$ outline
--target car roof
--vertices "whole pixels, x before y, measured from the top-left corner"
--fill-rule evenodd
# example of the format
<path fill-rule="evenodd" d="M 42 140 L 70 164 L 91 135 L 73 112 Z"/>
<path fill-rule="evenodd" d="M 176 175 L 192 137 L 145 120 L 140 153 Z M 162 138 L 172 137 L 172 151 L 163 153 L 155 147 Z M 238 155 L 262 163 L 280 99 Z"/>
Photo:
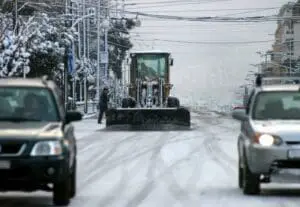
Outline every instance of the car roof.
<path fill-rule="evenodd" d="M 42 87 L 47 88 L 50 86 L 47 86 L 43 80 L 38 78 L 7 78 L 3 79 L 0 79 L 0 87 L 6 87 L 4 86 L 13 87 Z"/>
<path fill-rule="evenodd" d="M 270 92 L 275 91 L 299 91 L 300 86 L 297 84 L 276 84 L 272 85 L 264 85 L 260 87 L 257 87 L 257 90 L 260 91 L 272 91 Z"/>

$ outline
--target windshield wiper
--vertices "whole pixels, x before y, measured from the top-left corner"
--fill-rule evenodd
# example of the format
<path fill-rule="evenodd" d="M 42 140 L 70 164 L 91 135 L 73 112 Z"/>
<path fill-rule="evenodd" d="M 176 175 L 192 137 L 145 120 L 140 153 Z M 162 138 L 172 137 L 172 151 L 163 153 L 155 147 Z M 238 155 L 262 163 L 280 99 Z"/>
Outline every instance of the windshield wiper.
<path fill-rule="evenodd" d="M 38 122 L 43 121 L 39 119 L 28 118 L 20 117 L 0 117 L 0 122 L 6 122 L 4 121 L 11 122 L 27 122 L 31 121 Z"/>

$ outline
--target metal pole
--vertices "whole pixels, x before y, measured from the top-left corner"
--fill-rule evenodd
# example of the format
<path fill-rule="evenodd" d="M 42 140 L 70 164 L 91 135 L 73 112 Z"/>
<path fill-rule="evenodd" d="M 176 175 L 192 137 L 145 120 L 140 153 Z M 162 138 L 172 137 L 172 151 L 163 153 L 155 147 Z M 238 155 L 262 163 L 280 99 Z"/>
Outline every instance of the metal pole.
<path fill-rule="evenodd" d="M 73 101 L 73 106 L 76 106 L 77 99 L 76 94 L 76 84 L 77 86 L 76 81 L 76 77 L 77 73 L 76 68 L 75 68 L 73 63 L 71 64 L 73 64 L 72 67 L 74 71 L 73 74 L 73 83 L 72 87 L 73 89 L 72 93 Z M 74 55 L 74 43 L 72 41 L 72 55 Z M 73 61 L 74 61 L 74 56 L 73 57 Z"/>
<path fill-rule="evenodd" d="M 88 112 L 87 103 L 88 103 L 87 96 L 87 77 L 85 74 L 84 79 L 84 113 L 87 113 Z"/>
<path fill-rule="evenodd" d="M 126 17 L 125 16 L 125 0 L 122 0 L 122 8 L 121 12 L 122 10 L 121 17 L 122 18 Z"/>
<path fill-rule="evenodd" d="M 290 58 L 289 63 L 289 76 L 291 73 L 291 65 L 292 51 L 292 46 L 291 48 L 292 44 L 292 41 L 290 41 L 289 48 L 290 57 L 289 60 Z M 290 19 L 290 32 L 292 29 L 292 19 Z"/>
<path fill-rule="evenodd" d="M 90 38 L 89 40 L 90 36 L 90 19 L 88 19 L 87 24 L 87 36 L 86 34 L 87 38 L 86 36 L 87 40 L 87 52 L 86 50 L 87 54 L 87 57 L 89 60 L 90 56 L 90 40 L 89 42 Z"/>
<path fill-rule="evenodd" d="M 84 100 L 83 99 L 83 97 L 82 93 L 83 87 L 82 88 L 83 85 L 81 80 L 80 82 L 80 101 Z"/>
<path fill-rule="evenodd" d="M 65 55 L 64 59 L 65 57 L 64 66 L 64 96 L 65 110 L 67 110 L 68 100 L 68 52 L 66 47 L 65 50 Z"/>
<path fill-rule="evenodd" d="M 80 27 L 80 23 L 78 23 L 78 58 L 81 59 L 81 34 L 80 31 L 81 33 Z M 79 17 L 80 14 L 79 3 L 77 3 L 77 14 Z"/>
<path fill-rule="evenodd" d="M 64 63 L 64 100 L 65 108 L 66 112 L 68 110 L 67 105 L 68 107 L 68 49 L 65 45 Z M 68 14 L 68 8 L 67 10 L 68 4 L 67 0 L 65 2 L 65 14 Z"/>
<path fill-rule="evenodd" d="M 14 2 L 15 10 L 15 14 L 14 12 L 15 17 L 14 28 L 15 34 L 17 32 L 18 22 L 18 0 L 15 0 Z"/>
<path fill-rule="evenodd" d="M 108 64 L 109 60 L 108 62 L 109 58 L 108 49 L 108 29 L 105 29 L 105 41 L 104 39 L 105 43 L 105 53 L 107 56 L 107 62 L 105 64 L 105 78 L 107 83 L 108 83 L 109 77 Z"/>
<path fill-rule="evenodd" d="M 266 51 L 265 58 L 265 71 L 267 71 L 267 57 L 268 53 Z"/>
<path fill-rule="evenodd" d="M 100 39 L 100 22 L 101 18 L 100 20 L 101 5 L 101 1 L 99 0 L 98 4 L 97 15 L 97 77 L 96 81 L 97 79 L 96 94 L 96 100 L 99 101 L 100 93 L 100 60 L 101 62 L 100 57 L 100 42 L 101 44 Z"/>
<path fill-rule="evenodd" d="M 72 67 L 74 71 L 73 74 L 72 91 L 72 95 L 73 99 L 72 103 L 72 107 L 75 107 L 76 105 L 77 100 L 76 93 L 76 77 L 77 73 L 75 72 L 77 72 L 75 66 L 75 64 L 71 63 L 73 64 Z M 73 2 L 70 3 L 72 18 L 72 25 L 74 21 L 74 15 L 73 17 L 74 11 L 74 6 Z M 72 42 L 72 50 L 73 62 L 74 60 L 74 55 L 75 47 L 74 49 L 75 45 L 73 41 Z"/>
<path fill-rule="evenodd" d="M 118 18 L 118 5 L 119 7 L 118 3 L 119 4 L 118 0 L 114 0 L 116 1 L 115 4 L 115 17 Z"/>
<path fill-rule="evenodd" d="M 88 101 L 87 98 L 87 71 L 85 66 L 86 62 L 86 19 L 83 19 L 83 53 L 84 69 L 85 70 L 84 77 L 84 112 L 86 113 L 88 112 L 87 101 Z M 85 0 L 82 0 L 83 7 L 83 16 L 87 15 L 86 14 L 86 4 Z"/>

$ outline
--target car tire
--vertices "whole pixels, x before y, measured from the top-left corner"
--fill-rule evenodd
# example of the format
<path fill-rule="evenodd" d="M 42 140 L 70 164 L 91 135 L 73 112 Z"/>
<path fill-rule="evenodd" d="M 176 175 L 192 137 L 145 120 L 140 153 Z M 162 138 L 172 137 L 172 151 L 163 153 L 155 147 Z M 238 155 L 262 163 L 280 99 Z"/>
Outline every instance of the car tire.
<path fill-rule="evenodd" d="M 243 178 L 244 180 L 243 172 L 243 168 L 241 166 L 241 162 L 239 157 L 238 168 L 238 184 L 240 189 L 243 189 Z"/>
<path fill-rule="evenodd" d="M 76 177 L 77 173 L 76 175 L 77 171 L 77 160 L 75 159 L 71 175 L 70 176 L 70 198 L 74 198 L 76 196 L 77 182 L 77 175 Z"/>
<path fill-rule="evenodd" d="M 65 206 L 69 205 L 70 201 L 70 193 L 71 181 L 71 177 L 68 173 L 68 176 L 63 180 L 59 182 L 55 183 L 54 182 L 53 197 L 53 201 L 54 205 L 59 206 Z"/>
<path fill-rule="evenodd" d="M 256 195 L 260 193 L 260 183 L 259 176 L 255 174 L 252 173 L 249 168 L 246 158 L 244 158 L 243 178 L 243 193 L 246 195 Z"/>

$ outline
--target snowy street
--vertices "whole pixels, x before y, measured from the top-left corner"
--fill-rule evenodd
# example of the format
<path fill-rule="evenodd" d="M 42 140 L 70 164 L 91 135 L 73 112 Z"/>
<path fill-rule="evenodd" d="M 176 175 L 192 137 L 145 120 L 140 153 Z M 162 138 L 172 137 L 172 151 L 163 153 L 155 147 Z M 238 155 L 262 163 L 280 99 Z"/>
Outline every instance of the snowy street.
<path fill-rule="evenodd" d="M 229 118 L 215 114 L 202 114 L 192 116 L 193 129 L 189 131 L 146 131 L 142 132 L 132 131 L 108 131 L 97 125 L 95 119 L 87 119 L 75 124 L 78 141 L 78 186 L 77 197 L 71 201 L 70 207 L 132 207 L 136 206 L 147 207 L 159 206 L 220 207 L 237 207 L 241 206 L 252 207 L 272 207 L 281 206 L 298 207 L 300 203 L 300 190 L 289 191 L 278 188 L 274 184 L 270 187 L 263 187 L 263 193 L 259 196 L 245 196 L 237 187 L 237 160 L 236 141 L 238 133 L 239 124 Z M 21 206 L 52 206 L 52 194 L 42 192 L 32 194 L 12 193 L 0 194 L 0 206 L 12 207 Z"/>

